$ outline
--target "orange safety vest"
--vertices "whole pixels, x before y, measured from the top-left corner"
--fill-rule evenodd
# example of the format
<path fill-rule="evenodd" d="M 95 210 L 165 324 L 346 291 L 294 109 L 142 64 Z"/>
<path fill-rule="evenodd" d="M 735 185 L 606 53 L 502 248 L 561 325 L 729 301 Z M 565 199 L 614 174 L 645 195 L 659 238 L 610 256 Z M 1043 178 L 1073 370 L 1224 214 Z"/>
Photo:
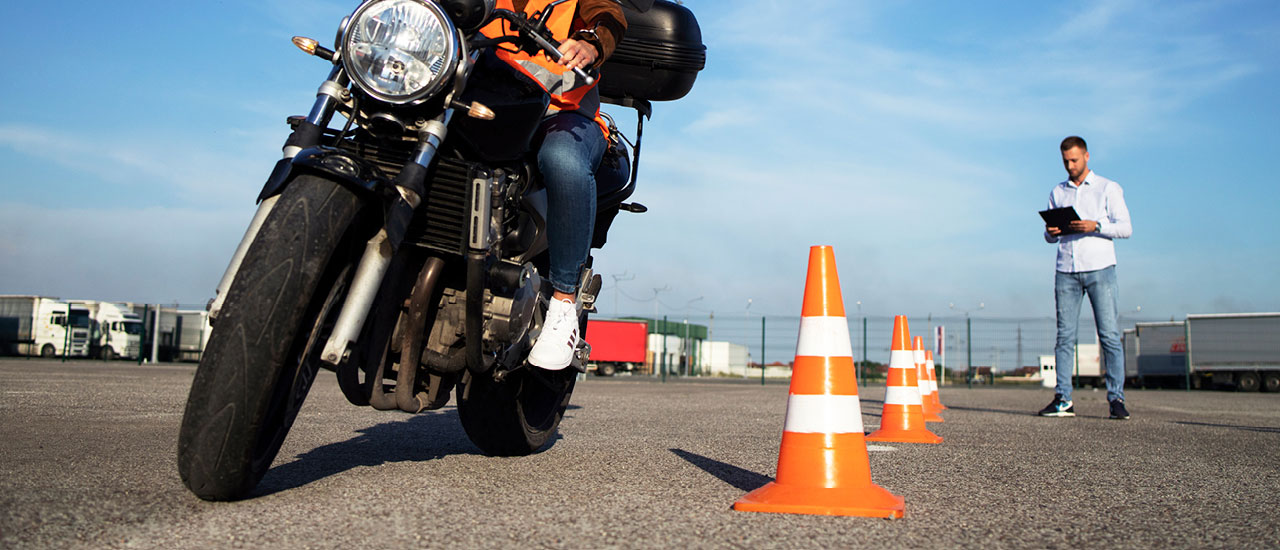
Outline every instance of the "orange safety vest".
<path fill-rule="evenodd" d="M 496 49 L 499 58 L 539 83 L 550 96 L 549 109 L 555 111 L 577 111 L 596 121 L 604 134 L 608 136 L 607 125 L 599 114 L 600 100 L 596 86 L 599 82 L 599 77 L 589 86 L 575 73 L 558 64 L 544 53 L 530 55 L 522 51 L 511 51 L 509 44 Z M 547 24 L 547 28 L 557 42 L 562 42 L 568 38 L 573 29 L 573 21 L 577 13 L 577 0 L 569 0 L 557 6 Z M 496 18 L 480 31 L 487 37 L 515 36 L 519 34 L 500 18 Z M 524 11 L 530 15 L 540 13 L 553 0 L 529 0 Z M 498 0 L 496 8 L 514 10 L 512 0 Z"/>

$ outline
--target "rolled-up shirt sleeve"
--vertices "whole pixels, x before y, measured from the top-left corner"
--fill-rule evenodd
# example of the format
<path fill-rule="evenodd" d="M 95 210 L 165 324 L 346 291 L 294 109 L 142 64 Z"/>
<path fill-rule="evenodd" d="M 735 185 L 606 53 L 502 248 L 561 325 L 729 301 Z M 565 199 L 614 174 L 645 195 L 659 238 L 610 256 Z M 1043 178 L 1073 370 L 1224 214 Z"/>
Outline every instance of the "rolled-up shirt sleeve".
<path fill-rule="evenodd" d="M 1132 233 L 1132 226 L 1128 209 L 1123 194 L 1123 190 L 1117 185 L 1110 185 L 1105 196 L 1105 207 L 1107 216 L 1099 230 L 1100 235 L 1110 238 L 1129 238 Z"/>

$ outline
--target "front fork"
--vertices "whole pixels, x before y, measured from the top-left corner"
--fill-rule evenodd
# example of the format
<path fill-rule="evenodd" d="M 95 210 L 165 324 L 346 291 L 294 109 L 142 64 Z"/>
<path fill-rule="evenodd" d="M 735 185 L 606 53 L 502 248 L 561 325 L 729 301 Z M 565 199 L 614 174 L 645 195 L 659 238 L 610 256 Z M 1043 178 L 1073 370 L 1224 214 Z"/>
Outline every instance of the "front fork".
<path fill-rule="evenodd" d="M 391 205 L 385 226 L 369 241 L 359 263 L 356 274 L 334 327 L 321 355 L 323 362 L 336 366 L 348 358 L 351 346 L 359 336 L 390 263 L 403 240 L 407 229 L 422 198 L 427 170 L 447 135 L 447 128 L 454 111 L 450 107 L 435 119 L 427 122 L 419 134 L 419 146 L 411 162 L 403 168 L 394 183 L 398 195 Z"/>
<path fill-rule="evenodd" d="M 422 185 L 427 170 L 447 134 L 447 127 L 454 111 L 450 107 L 434 120 L 428 122 L 420 133 L 420 145 L 411 162 L 401 172 L 394 184 L 398 195 L 391 205 L 386 225 L 368 242 L 331 336 L 326 343 L 321 357 L 324 362 L 337 366 L 349 355 L 351 345 L 361 332 L 375 296 L 424 191 Z M 318 144 L 338 105 L 349 99 L 348 79 L 341 66 L 336 66 L 321 85 L 311 111 L 290 137 L 283 149 L 283 158 L 271 178 L 276 179 L 300 151 Z M 211 321 L 216 319 L 232 283 L 251 244 L 278 200 L 279 193 L 263 197 L 217 288 L 215 297 L 209 305 Z"/>

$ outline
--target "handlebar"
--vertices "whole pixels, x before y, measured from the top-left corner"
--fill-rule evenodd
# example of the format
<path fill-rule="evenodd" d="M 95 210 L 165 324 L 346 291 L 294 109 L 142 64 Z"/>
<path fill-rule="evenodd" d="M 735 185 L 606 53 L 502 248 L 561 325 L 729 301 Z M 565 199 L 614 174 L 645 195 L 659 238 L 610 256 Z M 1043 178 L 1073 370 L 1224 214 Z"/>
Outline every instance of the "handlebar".
<path fill-rule="evenodd" d="M 554 61 L 558 63 L 563 57 L 563 53 L 559 49 L 560 45 L 546 28 L 544 21 L 549 16 L 549 11 L 539 20 L 531 20 L 522 13 L 517 13 L 510 10 L 496 9 L 494 15 L 508 21 L 538 46 Z M 593 84 L 598 77 L 598 71 L 594 68 L 589 68 L 585 71 L 580 68 L 573 68 L 573 72 L 579 77 L 583 79 L 587 85 Z M 554 8 L 554 4 L 547 8 L 548 10 Z"/>

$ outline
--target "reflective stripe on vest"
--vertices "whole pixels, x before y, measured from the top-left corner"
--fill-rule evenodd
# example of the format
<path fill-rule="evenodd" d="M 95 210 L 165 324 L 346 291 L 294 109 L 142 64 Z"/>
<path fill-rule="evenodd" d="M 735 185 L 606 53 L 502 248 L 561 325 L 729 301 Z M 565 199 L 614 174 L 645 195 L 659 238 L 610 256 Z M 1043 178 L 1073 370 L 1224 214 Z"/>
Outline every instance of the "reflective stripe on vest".
<path fill-rule="evenodd" d="M 551 109 L 569 111 L 579 110 L 590 118 L 595 118 L 600 103 L 595 96 L 586 98 L 596 86 L 588 85 L 571 70 L 567 70 L 543 53 L 530 55 L 522 51 L 511 51 L 506 47 L 497 47 L 497 56 L 539 83 L 551 95 Z M 577 11 L 576 0 L 569 0 L 556 7 L 546 26 L 556 41 L 561 42 L 567 39 L 572 28 L 572 22 Z M 495 19 L 482 29 L 483 35 L 494 38 L 506 35 L 516 36 L 516 32 L 501 19 Z M 524 9 L 527 14 L 538 14 L 550 4 L 552 0 L 530 0 Z M 511 0 L 498 0 L 496 7 L 515 11 Z"/>

